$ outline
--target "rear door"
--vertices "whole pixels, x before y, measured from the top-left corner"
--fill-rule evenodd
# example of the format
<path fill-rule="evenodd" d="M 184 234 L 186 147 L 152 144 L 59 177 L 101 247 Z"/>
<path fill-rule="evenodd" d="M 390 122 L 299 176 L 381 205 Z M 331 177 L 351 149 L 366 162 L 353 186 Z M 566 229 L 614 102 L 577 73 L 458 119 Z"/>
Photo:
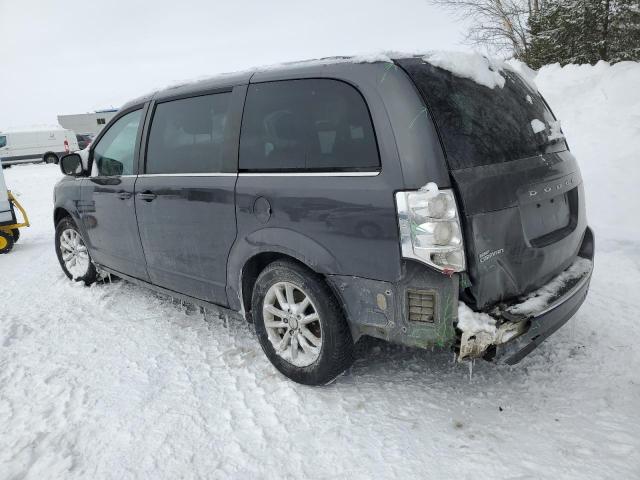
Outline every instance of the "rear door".
<path fill-rule="evenodd" d="M 236 235 L 234 191 L 237 177 L 237 152 L 239 125 L 245 86 L 214 91 L 205 95 L 164 99 L 156 103 L 148 130 L 144 172 L 138 179 L 135 190 L 135 200 L 140 234 L 151 281 L 156 285 L 200 299 L 226 306 L 226 267 L 229 251 Z"/>
<path fill-rule="evenodd" d="M 452 179 L 463 213 L 468 266 L 471 284 L 467 291 L 479 308 L 520 295 L 539 287 L 563 270 L 576 258 L 586 227 L 582 181 L 576 160 L 569 151 L 558 123 L 539 93 L 514 72 L 504 68 L 498 72 L 504 82 L 498 82 L 491 88 L 470 78 L 464 78 L 417 58 L 398 61 L 417 86 L 438 128 Z M 486 63 L 487 76 L 495 75 L 497 68 Z"/>

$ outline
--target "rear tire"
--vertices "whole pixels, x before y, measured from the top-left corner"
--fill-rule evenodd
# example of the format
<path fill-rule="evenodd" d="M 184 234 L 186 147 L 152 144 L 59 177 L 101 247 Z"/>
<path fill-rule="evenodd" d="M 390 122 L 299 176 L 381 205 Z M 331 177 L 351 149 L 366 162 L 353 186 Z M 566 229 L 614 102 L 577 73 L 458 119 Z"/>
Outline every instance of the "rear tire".
<path fill-rule="evenodd" d="M 90 285 L 96 281 L 98 276 L 97 271 L 89 254 L 88 249 L 77 226 L 68 216 L 58 222 L 55 233 L 55 244 L 56 254 L 62 269 L 66 276 L 72 280 L 84 282 L 85 285 Z"/>
<path fill-rule="evenodd" d="M 20 237 L 20 230 L 16 228 L 17 229 L 11 229 L 11 231 L 13 238 L 14 244 L 17 243 Z"/>
<path fill-rule="evenodd" d="M 257 278 L 252 297 L 252 316 L 259 342 L 264 352 L 276 369 L 295 382 L 307 385 L 323 385 L 332 381 L 352 364 L 354 345 L 348 324 L 336 299 L 322 277 L 294 262 L 282 260 L 274 262 L 266 267 Z"/>
<path fill-rule="evenodd" d="M 51 164 L 52 163 L 57 164 L 58 162 L 58 158 L 56 154 L 52 153 L 46 153 L 43 158 L 43 163 L 47 164 Z"/>
<path fill-rule="evenodd" d="M 12 234 L 8 232 L 4 231 L 0 231 L 0 254 L 4 254 L 9 253 L 12 249 L 15 242 Z"/>

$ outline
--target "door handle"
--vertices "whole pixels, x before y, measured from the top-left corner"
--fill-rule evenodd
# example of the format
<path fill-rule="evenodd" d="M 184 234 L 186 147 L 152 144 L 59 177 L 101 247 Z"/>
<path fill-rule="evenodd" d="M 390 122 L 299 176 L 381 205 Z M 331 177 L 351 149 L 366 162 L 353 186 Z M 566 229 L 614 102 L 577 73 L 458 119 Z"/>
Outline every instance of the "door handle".
<path fill-rule="evenodd" d="M 140 199 L 149 202 L 154 200 L 157 196 L 157 195 L 150 191 L 144 191 L 142 192 L 137 194 Z"/>
<path fill-rule="evenodd" d="M 119 199 L 124 200 L 131 198 L 132 194 L 129 192 L 118 192 L 117 195 Z"/>

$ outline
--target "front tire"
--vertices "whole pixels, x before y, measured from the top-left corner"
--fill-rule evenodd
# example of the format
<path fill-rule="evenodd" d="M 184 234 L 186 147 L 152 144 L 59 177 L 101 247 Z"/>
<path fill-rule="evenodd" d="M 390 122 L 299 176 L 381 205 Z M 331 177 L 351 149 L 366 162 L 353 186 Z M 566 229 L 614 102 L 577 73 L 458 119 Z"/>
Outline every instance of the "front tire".
<path fill-rule="evenodd" d="M 346 370 L 353 362 L 353 342 L 349 327 L 339 305 L 330 289 L 319 275 L 293 262 L 287 261 L 275 261 L 263 270 L 256 281 L 252 297 L 252 316 L 259 341 L 264 352 L 276 369 L 295 382 L 307 385 L 323 385 L 328 383 Z"/>
<path fill-rule="evenodd" d="M 97 278 L 97 271 L 93 263 L 89 254 L 88 249 L 77 226 L 69 217 L 65 217 L 56 225 L 55 242 L 56 254 L 62 269 L 67 277 L 72 280 L 84 282 L 85 285 L 89 285 L 95 282 Z"/>
<path fill-rule="evenodd" d="M 58 156 L 53 153 L 46 153 L 43 158 L 43 162 L 46 164 L 57 164 L 58 162 Z"/>

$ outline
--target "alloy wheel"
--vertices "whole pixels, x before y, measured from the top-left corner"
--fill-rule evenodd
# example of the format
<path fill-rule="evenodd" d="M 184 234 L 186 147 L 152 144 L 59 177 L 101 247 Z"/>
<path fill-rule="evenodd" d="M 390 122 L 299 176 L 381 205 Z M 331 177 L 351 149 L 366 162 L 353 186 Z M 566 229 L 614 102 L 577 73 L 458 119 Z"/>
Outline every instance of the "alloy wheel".
<path fill-rule="evenodd" d="M 71 275 L 75 279 L 81 278 L 87 274 L 90 264 L 90 260 L 87 248 L 78 232 L 73 229 L 69 228 L 62 231 L 60 238 L 60 246 L 62 259 L 66 268 Z"/>
<path fill-rule="evenodd" d="M 319 316 L 316 308 L 307 293 L 300 287 L 289 282 L 278 282 L 271 286 L 264 297 L 263 308 L 263 318 L 269 339 L 277 355 L 297 367 L 305 367 L 314 363 L 319 357 L 322 345 L 322 330 Z"/>

